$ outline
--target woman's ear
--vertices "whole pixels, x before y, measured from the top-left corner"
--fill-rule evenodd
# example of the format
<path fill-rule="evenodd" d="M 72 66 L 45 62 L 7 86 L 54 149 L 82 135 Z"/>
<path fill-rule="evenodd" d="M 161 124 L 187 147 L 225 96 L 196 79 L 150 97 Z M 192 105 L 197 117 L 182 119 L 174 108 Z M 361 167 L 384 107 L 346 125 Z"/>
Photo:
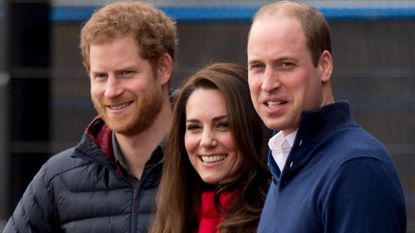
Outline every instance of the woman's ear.
<path fill-rule="evenodd" d="M 172 75 L 173 69 L 173 60 L 171 56 L 167 53 L 165 53 L 159 58 L 158 62 L 157 71 L 157 75 L 161 85 L 168 83 Z"/>
<path fill-rule="evenodd" d="M 330 79 L 332 74 L 333 68 L 333 63 L 331 54 L 328 50 L 324 50 L 321 55 L 319 61 L 318 67 L 322 83 L 323 82 L 328 82 Z"/>

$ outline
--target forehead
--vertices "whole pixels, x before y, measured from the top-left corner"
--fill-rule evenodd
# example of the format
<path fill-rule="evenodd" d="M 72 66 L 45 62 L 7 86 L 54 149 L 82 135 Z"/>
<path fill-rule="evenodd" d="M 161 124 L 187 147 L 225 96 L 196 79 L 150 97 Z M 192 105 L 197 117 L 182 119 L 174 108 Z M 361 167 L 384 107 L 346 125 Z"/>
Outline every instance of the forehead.
<path fill-rule="evenodd" d="M 190 96 L 186 104 L 186 112 L 189 118 L 200 116 L 212 116 L 221 115 L 226 113 L 226 106 L 225 99 L 223 95 L 220 91 L 216 89 L 211 89 L 199 88 L 194 90 Z"/>
<path fill-rule="evenodd" d="M 306 39 L 305 38 L 304 32 L 300 22 L 297 18 L 288 16 L 271 16 L 267 18 L 263 17 L 255 20 L 251 27 L 249 37 L 248 44 L 252 39 L 256 39 L 259 37 L 265 39 L 272 37 L 273 38 L 280 38 L 278 39 L 284 38 L 292 40 Z"/>
<path fill-rule="evenodd" d="M 102 43 L 91 44 L 89 58 L 91 66 L 91 69 L 96 68 L 108 66 L 115 67 L 113 66 L 125 64 L 135 63 L 142 60 L 139 53 L 139 49 L 136 44 L 134 39 L 131 37 L 124 37 L 120 38 L 117 38 L 113 40 Z"/>
<path fill-rule="evenodd" d="M 94 41 L 90 43 L 89 49 L 92 50 L 95 48 L 99 48 L 103 49 L 107 48 L 108 49 L 120 50 L 122 49 L 126 50 L 130 50 L 133 48 L 135 53 L 136 52 L 140 50 L 139 46 L 137 46 L 137 43 L 133 37 L 133 36 L 129 35 L 126 35 L 122 36 L 118 36 L 113 38 L 109 38 L 101 40 Z"/>
<path fill-rule="evenodd" d="M 279 53 L 285 51 L 285 52 L 292 51 L 292 52 L 296 51 L 300 52 L 309 51 L 301 24 L 298 20 L 292 17 L 280 16 L 274 16 L 267 18 L 260 18 L 253 23 L 248 40 L 248 44 L 247 49 L 249 58 L 252 59 L 252 56 L 259 54 Z"/>

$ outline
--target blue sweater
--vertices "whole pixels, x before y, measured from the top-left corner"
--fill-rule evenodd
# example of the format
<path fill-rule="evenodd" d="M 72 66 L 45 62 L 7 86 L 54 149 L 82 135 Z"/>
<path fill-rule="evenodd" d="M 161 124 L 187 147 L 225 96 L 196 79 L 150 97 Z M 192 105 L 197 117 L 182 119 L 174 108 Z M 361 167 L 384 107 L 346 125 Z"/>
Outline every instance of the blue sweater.
<path fill-rule="evenodd" d="M 258 229 L 258 233 L 402 233 L 406 232 L 406 214 L 404 197 L 400 181 L 393 163 L 388 153 L 379 141 L 361 128 L 352 120 L 348 103 L 340 102 L 323 107 L 317 111 L 303 113 L 295 141 L 284 168 L 281 174 L 273 158 L 269 155 L 269 164 L 273 178 L 261 217 Z"/>

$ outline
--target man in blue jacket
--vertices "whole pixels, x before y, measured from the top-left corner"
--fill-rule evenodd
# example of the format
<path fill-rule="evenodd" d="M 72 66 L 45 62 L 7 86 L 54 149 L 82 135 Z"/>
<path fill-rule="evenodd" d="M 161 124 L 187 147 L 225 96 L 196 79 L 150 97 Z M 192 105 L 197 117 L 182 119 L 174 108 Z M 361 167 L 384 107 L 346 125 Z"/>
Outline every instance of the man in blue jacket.
<path fill-rule="evenodd" d="M 84 65 L 89 75 L 91 97 L 98 114 L 86 130 L 80 143 L 76 146 L 53 156 L 41 169 L 29 185 L 3 232 L 68 232 L 79 233 L 132 232 L 146 233 L 154 211 L 156 192 L 159 184 L 163 157 L 162 142 L 170 128 L 172 118 L 171 105 L 169 98 L 169 84 L 172 73 L 174 55 L 176 44 L 176 24 L 159 10 L 138 2 L 118 2 L 106 6 L 95 12 L 81 30 L 81 47 Z"/>
<path fill-rule="evenodd" d="M 328 23 L 320 13 L 308 5 L 285 1 L 280 1 L 262 7 L 255 15 L 250 31 L 247 48 L 250 92 L 256 110 L 266 125 L 276 133 L 269 141 L 269 165 L 273 178 L 261 217 L 258 232 L 263 233 L 406 233 L 406 214 L 403 191 L 391 157 L 380 142 L 357 125 L 352 119 L 348 102 L 334 102 L 330 81 L 333 67 L 330 33 Z"/>

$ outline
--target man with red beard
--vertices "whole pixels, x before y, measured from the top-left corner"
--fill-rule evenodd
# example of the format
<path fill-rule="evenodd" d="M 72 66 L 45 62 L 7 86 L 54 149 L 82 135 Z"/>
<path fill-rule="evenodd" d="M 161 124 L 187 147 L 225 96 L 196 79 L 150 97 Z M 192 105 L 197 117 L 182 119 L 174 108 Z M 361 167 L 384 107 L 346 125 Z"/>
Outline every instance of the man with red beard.
<path fill-rule="evenodd" d="M 169 97 L 169 85 L 173 67 L 174 54 L 176 45 L 176 24 L 159 10 L 145 4 L 134 2 L 118 2 L 106 6 L 95 12 L 81 30 L 81 47 L 84 65 L 90 77 L 91 97 L 98 114 L 86 130 L 80 143 L 52 157 L 41 169 L 31 182 L 13 214 L 5 227 L 4 232 L 101 232 L 146 232 L 153 214 L 155 198 L 160 178 L 163 154 L 162 149 L 163 140 L 170 129 L 172 115 Z"/>

